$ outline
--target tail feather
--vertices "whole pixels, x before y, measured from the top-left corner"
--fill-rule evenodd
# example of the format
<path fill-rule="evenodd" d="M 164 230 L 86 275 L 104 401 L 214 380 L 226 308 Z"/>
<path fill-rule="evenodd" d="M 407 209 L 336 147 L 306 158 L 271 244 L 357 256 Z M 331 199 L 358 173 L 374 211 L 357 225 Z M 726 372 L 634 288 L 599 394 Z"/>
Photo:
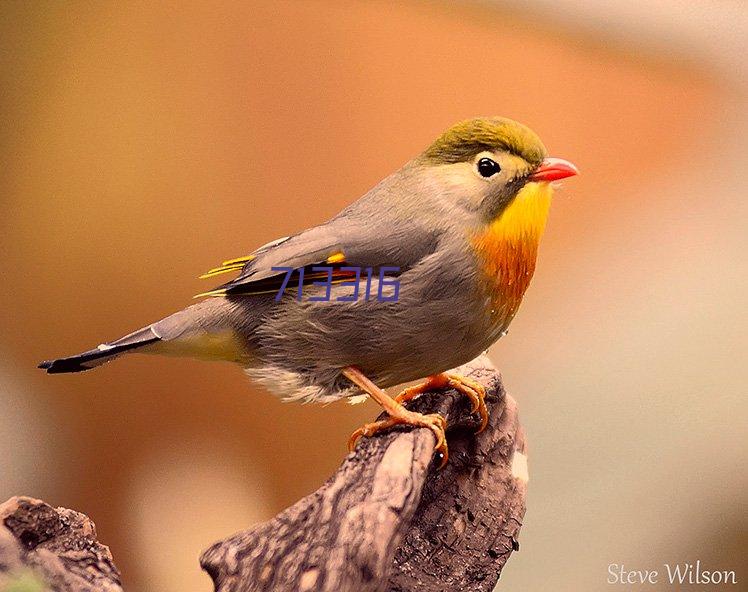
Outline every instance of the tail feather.
<path fill-rule="evenodd" d="M 97 348 L 69 357 L 44 361 L 37 366 L 50 374 L 80 372 L 94 368 L 111 360 L 123 353 L 149 345 L 161 340 L 151 327 L 146 327 L 115 341 L 99 345 Z"/>

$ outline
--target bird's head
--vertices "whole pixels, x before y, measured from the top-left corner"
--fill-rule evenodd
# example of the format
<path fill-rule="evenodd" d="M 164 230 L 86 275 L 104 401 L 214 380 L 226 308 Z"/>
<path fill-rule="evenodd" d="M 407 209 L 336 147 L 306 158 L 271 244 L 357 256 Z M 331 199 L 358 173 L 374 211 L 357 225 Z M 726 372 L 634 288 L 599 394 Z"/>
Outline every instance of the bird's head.
<path fill-rule="evenodd" d="M 546 187 L 549 183 L 578 174 L 576 167 L 568 161 L 557 158 L 549 158 L 545 147 L 537 135 L 527 127 L 510 119 L 497 117 L 471 119 L 454 125 L 433 142 L 417 160 L 419 166 L 423 166 L 433 178 L 466 207 L 480 212 L 491 218 L 497 217 L 528 184 L 537 183 L 540 194 L 549 195 Z"/>

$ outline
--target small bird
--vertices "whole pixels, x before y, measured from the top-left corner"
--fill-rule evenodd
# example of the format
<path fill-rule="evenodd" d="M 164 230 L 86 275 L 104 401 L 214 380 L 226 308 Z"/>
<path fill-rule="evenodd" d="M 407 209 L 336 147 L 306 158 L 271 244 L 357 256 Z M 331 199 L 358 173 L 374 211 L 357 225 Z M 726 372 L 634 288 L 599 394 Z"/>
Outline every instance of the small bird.
<path fill-rule="evenodd" d="M 409 410 L 402 404 L 429 389 L 451 387 L 469 397 L 484 429 L 488 418 L 481 384 L 446 371 L 471 360 L 504 335 L 516 313 L 535 270 L 539 242 L 546 224 L 555 181 L 578 174 L 576 167 L 565 159 L 549 158 L 539 137 L 526 126 L 504 117 L 465 120 L 444 132 L 426 150 L 325 223 L 263 245 L 246 256 L 228 260 L 200 277 L 209 278 L 234 272 L 238 277 L 201 295 L 197 303 L 123 337 L 77 355 L 43 362 L 39 365 L 49 373 L 83 372 L 130 352 L 183 356 L 234 362 L 244 367 L 249 377 L 287 400 L 329 402 L 345 397 L 372 396 L 388 414 L 388 418 L 362 426 L 350 438 L 351 449 L 359 438 L 401 424 L 431 428 L 443 463 L 447 462 L 446 421 L 437 414 L 421 414 Z M 420 379 L 425 381 L 392 397 L 382 389 Z"/>

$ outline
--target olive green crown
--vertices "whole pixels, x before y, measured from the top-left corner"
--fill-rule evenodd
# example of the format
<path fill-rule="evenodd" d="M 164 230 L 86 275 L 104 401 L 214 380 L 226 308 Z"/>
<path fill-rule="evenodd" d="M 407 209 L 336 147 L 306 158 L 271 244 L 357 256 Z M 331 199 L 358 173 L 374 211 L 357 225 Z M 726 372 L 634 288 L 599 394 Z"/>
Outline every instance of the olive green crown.
<path fill-rule="evenodd" d="M 545 147 L 537 135 L 526 126 L 507 118 L 494 117 L 492 118 L 475 118 L 458 123 L 446 131 L 430 145 L 423 154 L 424 158 L 434 164 L 447 164 L 471 160 L 475 155 L 483 151 L 504 150 L 523 158 L 532 165 L 539 165 L 547 154 Z"/>

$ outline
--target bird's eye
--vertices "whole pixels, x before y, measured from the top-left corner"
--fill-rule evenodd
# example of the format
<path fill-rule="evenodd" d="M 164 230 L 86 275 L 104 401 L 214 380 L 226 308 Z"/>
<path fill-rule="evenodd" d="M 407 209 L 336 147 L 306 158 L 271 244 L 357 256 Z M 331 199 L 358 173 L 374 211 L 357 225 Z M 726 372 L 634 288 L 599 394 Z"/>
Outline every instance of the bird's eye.
<path fill-rule="evenodd" d="M 489 158 L 485 157 L 479 160 L 477 164 L 477 168 L 480 175 L 485 178 L 488 178 L 500 172 L 500 166 L 493 160 Z"/>

